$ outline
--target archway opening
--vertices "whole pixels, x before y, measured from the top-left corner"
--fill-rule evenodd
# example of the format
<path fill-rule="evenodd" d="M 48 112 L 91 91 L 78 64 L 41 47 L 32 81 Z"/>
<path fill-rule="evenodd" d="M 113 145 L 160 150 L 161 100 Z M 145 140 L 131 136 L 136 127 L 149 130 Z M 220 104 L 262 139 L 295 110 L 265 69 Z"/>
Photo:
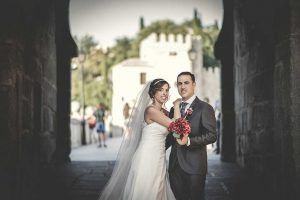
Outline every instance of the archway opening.
<path fill-rule="evenodd" d="M 126 123 L 134 104 L 137 93 L 147 81 L 159 77 L 166 79 L 171 84 L 171 99 L 165 106 L 170 109 L 173 100 L 179 97 L 176 87 L 176 77 L 182 71 L 191 71 L 196 75 L 197 89 L 196 96 L 212 105 L 216 111 L 216 118 L 220 117 L 221 106 L 220 99 L 220 64 L 214 55 L 214 45 L 220 32 L 223 19 L 222 1 L 198 1 L 194 0 L 186 1 L 129 1 L 110 2 L 106 1 L 92 1 L 86 4 L 80 1 L 70 0 L 70 22 L 72 35 L 78 44 L 80 57 L 73 59 L 72 72 L 72 117 L 71 124 L 72 148 L 87 144 L 93 144 L 96 150 L 105 150 L 96 148 L 96 144 L 103 146 L 103 137 L 98 137 L 97 127 L 93 128 L 94 118 L 93 114 L 98 104 L 103 103 L 106 111 L 105 121 L 107 142 L 121 136 L 126 128 Z M 213 147 L 216 152 L 220 152 L 215 143 Z M 96 159 L 94 156 L 84 158 Z M 113 151 L 116 156 L 117 147 Z M 97 159 L 102 159 L 100 153 Z"/>

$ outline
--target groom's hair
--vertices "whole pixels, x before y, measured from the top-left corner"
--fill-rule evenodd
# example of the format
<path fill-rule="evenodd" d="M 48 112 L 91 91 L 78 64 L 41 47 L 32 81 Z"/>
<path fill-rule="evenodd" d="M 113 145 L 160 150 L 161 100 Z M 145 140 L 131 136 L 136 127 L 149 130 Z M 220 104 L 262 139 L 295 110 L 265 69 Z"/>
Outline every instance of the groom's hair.
<path fill-rule="evenodd" d="M 179 76 L 186 75 L 190 76 L 192 80 L 193 84 L 195 81 L 195 75 L 190 72 L 186 71 L 185 72 L 181 72 L 179 75 L 178 73 L 177 80 L 178 81 Z"/>

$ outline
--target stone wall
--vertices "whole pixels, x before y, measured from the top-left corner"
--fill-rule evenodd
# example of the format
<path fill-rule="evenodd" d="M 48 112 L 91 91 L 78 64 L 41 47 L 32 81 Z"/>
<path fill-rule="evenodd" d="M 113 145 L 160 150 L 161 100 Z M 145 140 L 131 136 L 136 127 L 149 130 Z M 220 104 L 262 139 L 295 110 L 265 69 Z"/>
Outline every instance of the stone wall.
<path fill-rule="evenodd" d="M 297 27 L 296 23 L 299 22 L 295 13 L 299 13 L 299 3 L 297 4 L 293 1 L 255 1 L 246 0 L 242 1 L 235 1 L 234 8 L 234 63 L 235 97 L 236 131 L 236 146 L 237 162 L 246 169 L 262 184 L 266 186 L 266 193 L 273 194 L 276 199 L 294 199 L 297 185 L 295 181 L 297 176 L 299 181 L 299 146 L 299 102 L 299 82 L 299 62 L 296 58 L 296 54 L 299 53 L 299 39 L 297 40 L 297 30 L 293 29 Z"/>
<path fill-rule="evenodd" d="M 296 191 L 296 197 L 300 198 L 300 189 L 299 191 L 300 185 L 300 91 L 300 56 L 299 58 L 300 52 L 300 5 L 299 1 L 290 1 L 290 9 L 291 7 L 290 16 L 290 22 L 291 26 L 290 28 L 291 32 L 290 37 L 290 44 L 291 60 L 290 58 L 291 66 L 291 123 L 291 127 L 292 145 L 293 149 L 292 154 L 292 159 L 294 163 L 296 176 L 294 176 L 295 180 L 295 184 L 291 187 L 294 187 Z"/>
<path fill-rule="evenodd" d="M 206 77 L 201 80 L 202 82 L 200 87 L 203 88 L 203 95 L 202 99 L 204 99 L 204 97 L 208 97 L 209 101 L 210 104 L 214 107 L 217 100 L 220 100 L 220 87 L 221 89 L 220 80 L 220 68 L 218 67 L 214 67 L 216 68 L 202 68 L 202 76 L 204 77 Z"/>
<path fill-rule="evenodd" d="M 57 78 L 58 70 L 62 72 L 60 64 L 62 60 L 57 58 L 57 48 L 62 45 L 57 41 L 57 37 L 61 37 L 57 32 L 58 19 L 60 18 L 58 11 L 62 8 L 68 9 L 68 0 L 58 3 L 55 1 L 41 1 L 31 0 L 24 3 L 17 1 L 6 1 L 1 5 L 0 66 L 0 128 L 1 132 L 0 139 L 0 175 L 1 199 L 38 199 L 39 171 L 52 162 L 54 153 L 57 151 L 58 115 L 58 95 Z M 64 60 L 70 61 L 70 52 L 69 57 L 65 56 Z M 63 11 L 68 17 L 68 12 Z M 67 3 L 67 7 L 62 6 Z M 65 126 L 70 126 L 67 122 Z"/>

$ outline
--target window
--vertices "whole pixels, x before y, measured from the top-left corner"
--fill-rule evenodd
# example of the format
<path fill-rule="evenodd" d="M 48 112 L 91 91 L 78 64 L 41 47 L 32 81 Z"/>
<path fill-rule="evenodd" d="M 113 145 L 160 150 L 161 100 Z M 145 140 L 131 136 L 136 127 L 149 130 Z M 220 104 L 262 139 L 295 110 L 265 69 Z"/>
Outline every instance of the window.
<path fill-rule="evenodd" d="M 146 82 L 146 73 L 140 73 L 140 84 L 145 84 Z"/>
<path fill-rule="evenodd" d="M 169 52 L 169 56 L 176 56 L 177 54 L 177 52 L 173 51 L 174 52 Z"/>

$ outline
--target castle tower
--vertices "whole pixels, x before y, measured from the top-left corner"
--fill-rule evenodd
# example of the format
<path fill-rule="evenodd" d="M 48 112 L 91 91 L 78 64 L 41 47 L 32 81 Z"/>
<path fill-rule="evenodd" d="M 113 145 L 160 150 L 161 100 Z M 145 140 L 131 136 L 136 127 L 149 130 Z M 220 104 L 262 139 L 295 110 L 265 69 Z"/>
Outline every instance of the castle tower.
<path fill-rule="evenodd" d="M 162 34 L 158 35 L 153 33 L 142 41 L 140 47 L 140 59 L 145 61 L 151 65 L 154 69 L 157 77 L 163 78 L 169 82 L 171 87 L 170 93 L 171 99 L 167 104 L 167 108 L 172 106 L 172 101 L 179 97 L 176 87 L 176 79 L 178 74 L 183 71 L 192 71 L 191 62 L 188 56 L 188 52 L 191 47 L 191 37 L 188 35 L 184 36 L 179 34 L 178 35 L 168 34 L 170 35 Z"/>

